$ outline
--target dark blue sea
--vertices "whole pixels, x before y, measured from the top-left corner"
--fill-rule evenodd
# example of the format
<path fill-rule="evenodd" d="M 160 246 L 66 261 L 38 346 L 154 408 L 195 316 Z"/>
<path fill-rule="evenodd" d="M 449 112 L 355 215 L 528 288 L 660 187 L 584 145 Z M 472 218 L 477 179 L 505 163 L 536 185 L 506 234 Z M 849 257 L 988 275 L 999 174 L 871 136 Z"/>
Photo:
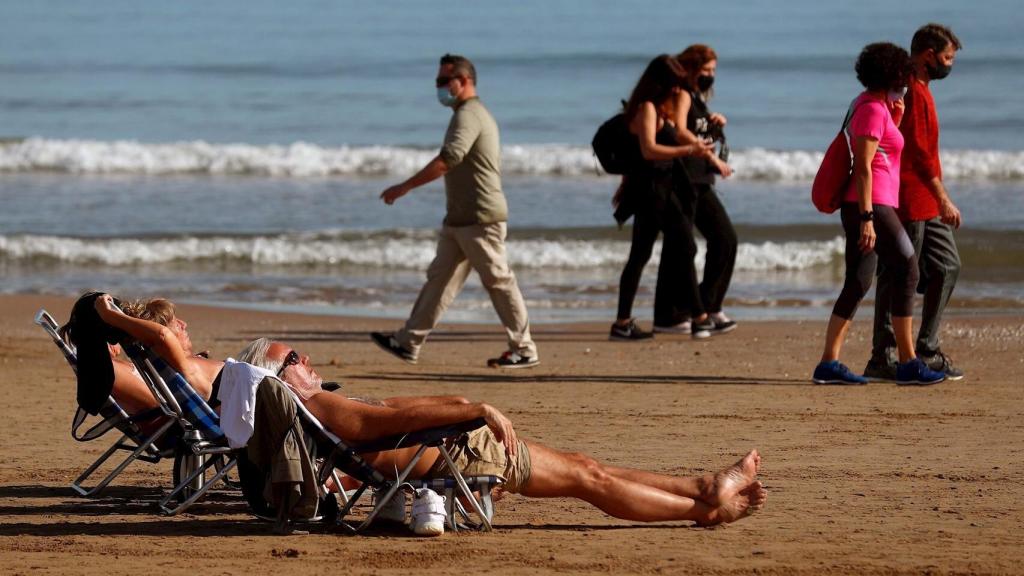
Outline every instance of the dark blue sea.
<path fill-rule="evenodd" d="M 948 189 L 965 216 L 958 238 L 965 267 L 953 303 L 955 314 L 1021 311 L 1024 301 L 1024 51 L 1017 2 L 730 2 L 726 3 L 539 1 L 424 4 L 420 2 L 63 2 L 0 2 L 0 292 L 74 294 L 93 287 L 128 295 L 279 309 L 402 317 L 408 312 L 431 258 L 444 207 L 443 189 L 431 184 L 387 208 L 376 198 L 385 187 L 408 176 L 435 154 L 450 114 L 435 101 L 433 80 L 441 53 L 463 53 L 477 64 L 480 95 L 498 121 L 502 133 L 504 185 L 511 209 L 509 253 L 535 321 L 611 318 L 619 275 L 628 249 L 629 231 L 615 228 L 609 203 L 617 181 L 600 173 L 588 145 L 595 128 L 615 111 L 650 58 L 700 41 L 720 54 L 713 109 L 726 115 L 735 175 L 718 189 L 740 233 L 740 254 L 726 308 L 738 317 L 821 317 L 840 288 L 843 250 L 837 217 L 817 214 L 809 202 L 810 180 L 850 101 L 859 90 L 852 62 L 864 44 L 885 39 L 907 46 L 916 27 L 933 20 L 950 25 L 965 44 L 948 79 L 931 84 L 941 121 L 942 162 Z M 447 319 L 488 320 L 494 317 L 486 294 L 472 281 Z M 649 318 L 656 258 L 646 277 L 637 312 Z"/>

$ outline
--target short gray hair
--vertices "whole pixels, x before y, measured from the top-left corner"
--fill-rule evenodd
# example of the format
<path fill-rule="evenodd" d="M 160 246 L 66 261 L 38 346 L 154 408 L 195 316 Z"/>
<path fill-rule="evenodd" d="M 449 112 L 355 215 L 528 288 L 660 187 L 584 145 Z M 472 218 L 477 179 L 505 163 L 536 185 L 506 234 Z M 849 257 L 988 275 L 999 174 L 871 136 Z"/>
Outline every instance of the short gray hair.
<path fill-rule="evenodd" d="M 271 360 L 266 356 L 270 346 L 275 342 L 270 339 L 263 337 L 251 342 L 241 351 L 236 359 L 237 361 L 247 363 L 270 371 L 277 374 L 283 365 L 283 360 L 279 361 Z"/>

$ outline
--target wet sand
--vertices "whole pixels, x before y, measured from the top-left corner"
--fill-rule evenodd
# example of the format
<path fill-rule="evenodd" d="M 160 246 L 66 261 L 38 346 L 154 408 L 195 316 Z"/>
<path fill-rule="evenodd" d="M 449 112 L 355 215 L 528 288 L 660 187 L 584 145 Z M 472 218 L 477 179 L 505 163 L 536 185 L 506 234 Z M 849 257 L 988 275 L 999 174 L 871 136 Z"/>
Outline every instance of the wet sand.
<path fill-rule="evenodd" d="M 197 346 L 217 357 L 232 355 L 253 337 L 264 335 L 285 340 L 310 353 L 324 379 L 341 381 L 352 395 L 458 394 L 492 403 L 511 417 L 521 435 L 559 448 L 585 451 L 606 462 L 675 474 L 697 474 L 719 469 L 756 446 L 763 454 L 762 480 L 771 492 L 766 510 L 739 523 L 711 529 L 695 528 L 684 522 L 643 525 L 614 519 L 580 501 L 509 496 L 497 505 L 495 533 L 447 534 L 437 539 L 422 539 L 400 530 L 376 530 L 356 538 L 313 526 L 311 535 L 272 536 L 270 525 L 251 518 L 237 493 L 221 490 L 177 518 L 161 517 L 153 504 L 170 483 L 170 463 L 135 463 L 99 499 L 76 498 L 67 485 L 114 440 L 79 444 L 67 434 L 75 406 L 73 374 L 43 332 L 30 321 L 41 306 L 63 321 L 72 302 L 64 297 L 0 296 L 0 379 L 5 398 L 0 421 L 0 572 L 14 574 L 204 573 L 215 574 L 417 574 L 455 571 L 466 574 L 729 573 L 791 574 L 1020 573 L 1018 557 L 1024 546 L 1024 420 L 1020 374 L 1024 366 L 1024 316 L 950 318 L 944 329 L 944 347 L 967 373 L 965 380 L 915 390 L 882 383 L 859 387 L 816 387 L 807 380 L 819 354 L 825 322 L 746 322 L 734 333 L 698 343 L 680 335 L 637 344 L 607 342 L 607 323 L 546 325 L 534 328 L 543 363 L 537 369 L 500 373 L 483 365 L 505 347 L 499 325 L 443 325 L 424 349 L 419 366 L 408 366 L 379 351 L 366 337 L 368 330 L 394 328 L 394 321 L 279 314 L 189 306 L 179 308 Z M 870 322 L 863 310 L 842 357 L 859 370 L 869 354 Z"/>

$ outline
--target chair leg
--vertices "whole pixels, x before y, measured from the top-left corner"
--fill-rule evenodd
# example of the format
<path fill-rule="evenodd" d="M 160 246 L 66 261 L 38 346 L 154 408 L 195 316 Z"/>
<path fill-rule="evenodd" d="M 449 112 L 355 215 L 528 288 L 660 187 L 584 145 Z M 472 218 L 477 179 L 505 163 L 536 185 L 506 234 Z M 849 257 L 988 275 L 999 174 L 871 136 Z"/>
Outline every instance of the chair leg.
<path fill-rule="evenodd" d="M 159 502 L 159 507 L 164 514 L 171 516 L 178 514 L 189 507 L 201 497 L 218 481 L 225 477 L 236 464 L 236 459 L 231 458 L 216 473 L 208 482 L 204 482 L 202 486 L 194 490 L 190 496 L 176 507 L 168 506 L 169 502 L 180 492 L 191 484 L 198 477 L 212 467 L 216 459 L 211 457 L 201 466 L 197 468 L 165 497 Z"/>
<path fill-rule="evenodd" d="M 358 531 L 358 527 L 353 527 L 344 521 L 345 517 L 348 515 L 352 508 L 366 490 L 368 488 L 368 484 L 363 483 L 356 491 L 351 498 L 349 498 L 344 507 L 340 511 L 336 523 L 348 531 L 354 533 Z"/>
<path fill-rule="evenodd" d="M 451 531 L 456 532 L 458 531 L 458 523 L 455 514 L 457 505 L 455 491 L 450 488 L 445 488 L 445 502 L 446 518 Z"/>
<path fill-rule="evenodd" d="M 116 467 L 98 484 L 92 488 L 86 488 L 82 485 L 94 471 L 98 468 L 118 450 L 122 448 L 124 441 L 130 437 L 124 435 L 116 442 L 95 462 L 80 475 L 71 485 L 72 489 L 80 495 L 85 496 L 94 496 L 101 491 L 129 465 L 134 461 L 147 449 L 170 429 L 174 422 L 170 420 L 140 444 Z"/>
<path fill-rule="evenodd" d="M 221 481 L 225 488 L 232 489 L 241 489 L 240 479 L 238 482 L 232 481 L 228 475 L 225 475 Z M 224 455 L 216 455 L 214 465 L 215 469 L 219 472 L 225 464 L 226 462 Z"/>
<path fill-rule="evenodd" d="M 349 498 L 347 493 L 345 489 L 340 480 L 340 478 L 336 469 L 332 469 L 331 476 L 333 480 L 334 484 L 343 503 L 347 505 L 349 502 Z"/>
<path fill-rule="evenodd" d="M 490 492 L 485 493 L 487 494 L 481 494 L 480 502 L 482 510 L 489 521 L 493 519 L 494 510 L 493 503 Z"/>
<path fill-rule="evenodd" d="M 438 449 L 445 460 L 460 492 L 470 504 L 475 512 L 481 520 L 485 531 L 492 531 L 492 526 L 490 520 L 485 514 L 481 508 L 476 498 L 468 487 L 464 479 L 458 469 L 455 465 L 446 447 L 442 445 Z"/>

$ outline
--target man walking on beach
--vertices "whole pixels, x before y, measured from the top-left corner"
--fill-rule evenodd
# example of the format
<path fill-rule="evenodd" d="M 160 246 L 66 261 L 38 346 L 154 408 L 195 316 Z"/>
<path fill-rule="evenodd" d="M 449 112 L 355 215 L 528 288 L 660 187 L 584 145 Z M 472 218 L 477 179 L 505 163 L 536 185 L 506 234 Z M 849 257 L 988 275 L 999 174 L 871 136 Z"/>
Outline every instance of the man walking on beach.
<path fill-rule="evenodd" d="M 506 257 L 507 205 L 501 188 L 499 131 L 495 121 L 477 96 L 475 67 L 466 57 L 447 54 L 441 58 L 436 84 L 438 101 L 454 110 L 440 153 L 421 170 L 405 181 L 385 190 L 380 196 L 388 206 L 413 189 L 444 176 L 447 210 L 438 242 L 436 256 L 427 271 L 427 279 L 403 328 L 393 333 L 371 332 L 371 338 L 378 346 L 408 363 L 415 364 L 421 347 L 441 316 L 462 288 L 472 268 L 476 270 L 507 333 L 509 349 L 499 357 L 488 360 L 488 366 L 506 368 L 529 368 L 539 364 L 538 352 L 531 336 L 526 306 Z"/>
<path fill-rule="evenodd" d="M 956 284 L 961 264 L 953 232 L 961 223 L 961 214 L 949 197 L 943 184 L 939 156 L 939 126 L 933 98 L 929 86 L 930 81 L 943 79 L 950 73 L 960 41 L 948 27 L 932 23 L 919 28 L 912 38 L 911 51 L 914 69 L 905 98 L 905 111 L 900 129 L 906 139 L 901 159 L 900 192 L 898 212 L 912 241 L 919 265 L 920 279 L 917 292 L 924 294 L 921 326 L 915 345 L 917 354 L 932 370 L 943 372 L 948 380 L 960 380 L 964 375 L 942 351 L 939 344 L 939 327 L 942 315 Z M 894 380 L 896 369 L 894 353 L 895 341 L 888 307 L 882 304 L 888 302 L 892 284 L 891 276 L 879 261 L 872 354 L 863 375 L 872 380 Z"/>

